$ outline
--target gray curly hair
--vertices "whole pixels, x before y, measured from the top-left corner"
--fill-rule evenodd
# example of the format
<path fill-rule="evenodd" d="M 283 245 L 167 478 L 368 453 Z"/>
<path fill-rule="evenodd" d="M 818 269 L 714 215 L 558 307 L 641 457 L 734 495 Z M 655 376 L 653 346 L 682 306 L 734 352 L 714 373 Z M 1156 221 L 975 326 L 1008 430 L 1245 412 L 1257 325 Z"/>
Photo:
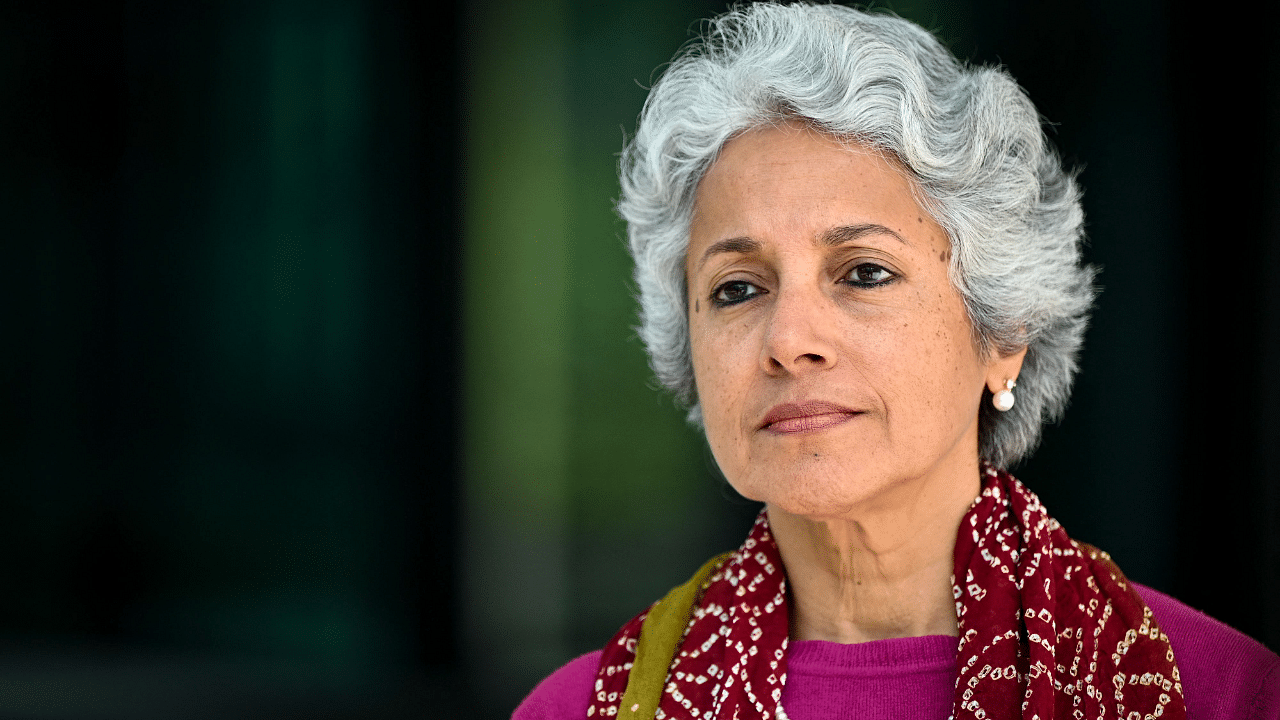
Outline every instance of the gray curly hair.
<path fill-rule="evenodd" d="M 963 298 L 979 350 L 1007 354 L 1027 347 L 1013 409 L 1001 414 L 984 401 L 979 419 L 979 456 L 1001 468 L 1024 458 L 1038 443 L 1042 423 L 1055 421 L 1066 407 L 1093 296 L 1093 269 L 1082 264 L 1083 218 L 1078 187 L 1044 137 L 1035 107 L 1006 71 L 962 65 L 931 33 L 904 19 L 837 6 L 761 4 L 735 9 L 708 22 L 702 37 L 682 49 L 650 91 L 635 136 L 623 150 L 620 166 L 622 194 L 617 209 L 627 223 L 640 305 L 640 333 L 656 376 L 689 410 L 690 422 L 702 425 L 691 360 L 685 262 L 696 187 L 727 140 L 747 129 L 798 118 L 822 131 L 890 152 L 914 178 L 920 202 L 949 236 L 952 249 L 948 276 Z"/>

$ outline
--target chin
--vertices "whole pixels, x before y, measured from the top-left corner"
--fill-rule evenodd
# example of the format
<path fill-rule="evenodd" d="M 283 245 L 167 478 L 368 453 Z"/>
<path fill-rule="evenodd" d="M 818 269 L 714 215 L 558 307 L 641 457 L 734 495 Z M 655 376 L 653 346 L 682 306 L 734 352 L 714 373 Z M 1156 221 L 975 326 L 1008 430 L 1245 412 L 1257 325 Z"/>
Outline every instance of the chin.
<path fill-rule="evenodd" d="M 744 497 L 766 503 L 770 507 L 790 514 L 815 518 L 828 517 L 832 518 L 846 515 L 873 498 L 887 488 L 888 483 L 881 479 L 864 475 L 852 476 L 846 471 L 836 472 L 836 468 L 820 467 L 779 469 L 753 473 L 740 483 L 731 480 L 730 484 Z"/>

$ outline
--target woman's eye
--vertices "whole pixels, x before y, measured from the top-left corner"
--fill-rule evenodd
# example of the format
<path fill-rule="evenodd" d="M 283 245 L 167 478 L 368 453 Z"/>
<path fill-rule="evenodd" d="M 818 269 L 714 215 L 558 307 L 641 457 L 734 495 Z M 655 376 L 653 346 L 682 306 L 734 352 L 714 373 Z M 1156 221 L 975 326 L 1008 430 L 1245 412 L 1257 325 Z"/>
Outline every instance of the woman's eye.
<path fill-rule="evenodd" d="M 760 288 L 748 282 L 739 280 L 724 283 L 715 289 L 712 296 L 712 301 L 717 305 L 722 307 L 736 304 L 750 299 L 763 292 Z"/>
<path fill-rule="evenodd" d="M 894 273 L 879 265 L 872 263 L 861 263 L 854 267 L 846 277 L 847 281 L 856 286 L 865 287 L 871 287 L 885 284 L 892 281 L 897 277 Z"/>

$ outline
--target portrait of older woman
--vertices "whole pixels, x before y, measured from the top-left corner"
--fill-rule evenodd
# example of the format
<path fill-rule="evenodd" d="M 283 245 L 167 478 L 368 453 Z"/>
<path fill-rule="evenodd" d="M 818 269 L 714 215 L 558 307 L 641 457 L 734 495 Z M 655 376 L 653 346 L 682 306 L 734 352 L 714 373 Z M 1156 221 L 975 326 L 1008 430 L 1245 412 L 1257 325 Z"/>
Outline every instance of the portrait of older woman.
<path fill-rule="evenodd" d="M 1036 450 L 1043 424 L 1060 418 L 1068 401 L 1094 293 L 1094 270 L 1082 261 L 1081 190 L 1044 135 L 1037 110 L 1007 72 L 959 63 L 930 32 L 893 15 L 829 6 L 759 4 L 722 14 L 660 74 L 622 159 L 620 213 L 626 222 L 640 304 L 640 332 L 657 379 L 684 403 L 729 485 L 765 506 L 740 548 L 716 557 L 592 652 L 567 664 L 536 687 L 515 714 L 515 718 L 1216 718 L 1280 718 L 1280 659 L 1259 643 L 1159 592 L 1131 582 L 1104 551 L 1073 539 L 1035 495 L 1035 478 L 1016 479 L 1007 469 Z"/>

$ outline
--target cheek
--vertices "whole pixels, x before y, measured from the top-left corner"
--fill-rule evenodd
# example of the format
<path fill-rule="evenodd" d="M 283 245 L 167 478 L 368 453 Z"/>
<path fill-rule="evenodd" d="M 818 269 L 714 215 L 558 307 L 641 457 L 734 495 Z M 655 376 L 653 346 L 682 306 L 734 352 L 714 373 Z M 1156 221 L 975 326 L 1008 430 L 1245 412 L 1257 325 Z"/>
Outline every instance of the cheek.
<path fill-rule="evenodd" d="M 701 407 L 708 440 L 719 460 L 724 461 L 721 455 L 740 440 L 744 402 L 753 362 L 749 357 L 749 348 L 741 333 L 718 331 L 708 332 L 691 324 L 691 349 L 697 395 Z"/>
<path fill-rule="evenodd" d="M 696 387 L 699 400 L 703 408 L 704 416 L 709 428 L 713 422 L 718 425 L 721 419 L 718 415 L 731 400 L 731 391 L 734 385 L 732 378 L 732 364 L 727 361 L 733 354 L 733 350 L 705 334 L 695 333 L 692 337 L 692 357 Z"/>
<path fill-rule="evenodd" d="M 945 417 L 948 424 L 954 422 L 954 413 L 971 404 L 969 396 L 975 391 L 980 394 L 984 373 L 962 306 L 948 302 L 935 301 L 921 304 L 906 317 L 874 334 L 873 346 L 867 345 L 863 360 L 891 414 L 914 416 L 907 425 L 924 430 L 931 419 L 940 420 Z"/>
<path fill-rule="evenodd" d="M 726 384 L 732 385 L 734 375 L 741 375 L 746 344 L 744 328 L 719 323 L 699 322 L 700 318 L 695 315 L 690 320 L 690 347 L 696 382 L 701 396 L 722 391 Z M 702 314 L 709 312 L 704 306 Z"/>
<path fill-rule="evenodd" d="M 956 317 L 956 307 L 939 307 L 935 319 L 916 339 L 919 380 L 913 389 L 917 394 L 917 407 L 949 427 L 956 423 L 964 424 L 970 414 L 974 414 L 973 397 L 979 397 L 984 383 L 984 369 L 974 345 L 966 316 Z"/>

